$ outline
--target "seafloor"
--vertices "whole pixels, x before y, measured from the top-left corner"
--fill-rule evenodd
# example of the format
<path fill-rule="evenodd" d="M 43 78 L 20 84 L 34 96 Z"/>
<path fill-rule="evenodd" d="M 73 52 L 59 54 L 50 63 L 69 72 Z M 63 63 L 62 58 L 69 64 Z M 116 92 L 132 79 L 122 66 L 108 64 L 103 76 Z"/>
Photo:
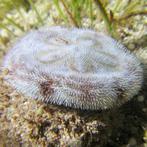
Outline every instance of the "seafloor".
<path fill-rule="evenodd" d="M 78 110 L 67 108 L 60 106 L 45 104 L 42 102 L 27 98 L 24 96 L 18 93 L 8 85 L 7 85 L 3 79 L 7 71 L 2 71 L 0 78 L 0 147 L 37 147 L 80 147 L 147 147 L 147 79 L 144 77 L 144 84 L 140 93 L 130 101 L 119 108 L 114 108 L 110 110 L 102 111 L 86 111 Z M 130 50 L 136 54 L 142 63 L 144 70 L 147 66 L 147 33 L 145 25 L 141 19 L 145 19 L 145 17 L 136 17 L 136 21 L 140 22 L 133 25 L 136 26 L 132 29 L 125 27 L 121 28 L 119 32 L 120 34 L 120 39 Z M 11 40 L 5 32 L 3 32 L 3 40 L 6 45 L 1 46 L 0 55 L 1 63 L 5 54 L 6 54 L 12 43 L 9 43 L 15 41 L 16 37 L 11 36 Z M 147 71 L 144 72 L 145 77 L 147 77 Z M 98 30 L 95 24 L 94 29 Z M 21 34 L 17 36 L 20 36 L 24 33 L 19 33 Z"/>

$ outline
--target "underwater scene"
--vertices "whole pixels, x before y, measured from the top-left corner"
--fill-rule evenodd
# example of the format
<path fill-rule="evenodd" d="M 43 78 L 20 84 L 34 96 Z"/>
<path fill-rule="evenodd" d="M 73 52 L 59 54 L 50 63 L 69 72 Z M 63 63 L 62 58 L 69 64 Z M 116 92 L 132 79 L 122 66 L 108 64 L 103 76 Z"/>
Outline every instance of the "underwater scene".
<path fill-rule="evenodd" d="M 147 147 L 147 0 L 0 0 L 0 147 Z"/>

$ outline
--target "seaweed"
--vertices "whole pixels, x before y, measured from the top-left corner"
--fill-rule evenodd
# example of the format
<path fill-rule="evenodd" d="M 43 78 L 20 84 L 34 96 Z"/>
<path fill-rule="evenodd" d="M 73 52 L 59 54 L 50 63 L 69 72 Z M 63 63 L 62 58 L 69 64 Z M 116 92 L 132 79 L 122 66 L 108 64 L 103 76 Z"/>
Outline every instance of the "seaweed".
<path fill-rule="evenodd" d="M 84 27 L 83 23 L 87 18 L 87 27 L 93 28 L 97 21 L 98 19 L 100 22 L 104 21 L 105 27 L 108 33 L 116 38 L 117 34 L 117 29 L 121 26 L 125 24 L 128 20 L 133 19 L 134 16 L 141 15 L 146 15 L 147 13 L 147 1 L 145 0 L 114 0 L 110 2 L 107 0 L 66 0 L 68 1 L 62 0 L 54 0 L 52 1 L 47 1 L 49 2 L 51 6 L 55 7 L 56 13 L 58 13 L 58 17 L 54 16 L 52 8 L 48 9 L 45 13 L 51 13 L 49 17 L 57 18 L 57 17 L 63 21 L 66 25 L 78 27 Z M 6 30 L 10 33 L 14 33 L 13 30 L 8 26 L 11 26 L 22 31 L 26 31 L 24 25 L 26 25 L 27 21 L 26 20 L 24 24 L 21 24 L 21 21 L 19 22 L 16 21 L 15 18 L 7 17 L 12 14 L 14 10 L 17 15 L 21 18 L 23 18 L 25 14 L 23 13 L 29 13 L 30 11 L 34 12 L 37 16 L 29 16 L 31 17 L 36 17 L 38 21 L 34 21 L 34 24 L 29 28 L 34 27 L 38 27 L 45 24 L 49 24 L 48 19 L 42 17 L 42 14 L 40 14 L 39 5 L 41 3 L 45 3 L 45 1 L 29 0 L 23 1 L 25 0 L 1 0 L 0 7 L 0 18 L 1 24 L 0 28 Z M 7 23 L 5 23 L 5 20 L 7 20 Z"/>

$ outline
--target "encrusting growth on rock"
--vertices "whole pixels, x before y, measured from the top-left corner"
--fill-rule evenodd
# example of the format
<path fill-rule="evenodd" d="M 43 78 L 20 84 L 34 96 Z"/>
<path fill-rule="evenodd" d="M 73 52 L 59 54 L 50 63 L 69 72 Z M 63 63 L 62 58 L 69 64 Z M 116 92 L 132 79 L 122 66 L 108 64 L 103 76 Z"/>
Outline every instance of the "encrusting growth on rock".
<path fill-rule="evenodd" d="M 140 63 L 136 57 L 132 54 L 122 45 L 110 37 L 101 33 L 98 33 L 88 29 L 67 28 L 56 26 L 57 27 L 42 28 L 38 30 L 34 30 L 28 33 L 16 43 L 6 56 L 3 64 L 3 68 L 7 68 L 10 72 L 5 76 L 5 80 L 13 86 L 17 91 L 33 98 L 43 100 L 44 102 L 67 106 L 75 108 L 96 110 L 99 109 L 105 109 L 113 107 L 113 106 L 123 104 L 137 94 L 142 85 L 143 73 Z"/>

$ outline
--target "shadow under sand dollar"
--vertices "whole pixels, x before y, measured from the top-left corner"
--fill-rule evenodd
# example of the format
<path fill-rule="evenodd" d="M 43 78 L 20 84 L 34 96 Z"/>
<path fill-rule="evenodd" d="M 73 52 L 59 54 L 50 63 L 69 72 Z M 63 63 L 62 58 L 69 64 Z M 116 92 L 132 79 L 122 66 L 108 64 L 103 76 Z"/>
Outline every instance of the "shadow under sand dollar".
<path fill-rule="evenodd" d="M 144 71 L 144 75 L 143 78 L 144 76 L 143 89 L 142 87 L 144 96 L 147 100 L 147 64 L 146 62 L 143 66 Z"/>
<path fill-rule="evenodd" d="M 146 112 L 143 111 L 143 108 L 146 108 L 147 104 L 146 100 L 142 101 L 144 102 L 138 102 L 138 96 L 130 101 L 119 108 L 116 108 L 114 109 L 101 112 L 80 112 L 80 116 L 81 116 L 88 120 L 91 119 L 96 119 L 100 120 L 104 126 L 102 130 L 100 128 L 99 142 L 93 144 L 92 146 L 97 147 L 108 147 L 106 146 L 115 147 L 119 147 L 123 145 L 126 146 L 131 143 L 132 140 L 134 140 L 134 144 L 137 146 L 143 145 L 144 141 L 143 140 L 144 132 L 143 125 L 144 127 L 147 122 L 147 119 Z"/>

